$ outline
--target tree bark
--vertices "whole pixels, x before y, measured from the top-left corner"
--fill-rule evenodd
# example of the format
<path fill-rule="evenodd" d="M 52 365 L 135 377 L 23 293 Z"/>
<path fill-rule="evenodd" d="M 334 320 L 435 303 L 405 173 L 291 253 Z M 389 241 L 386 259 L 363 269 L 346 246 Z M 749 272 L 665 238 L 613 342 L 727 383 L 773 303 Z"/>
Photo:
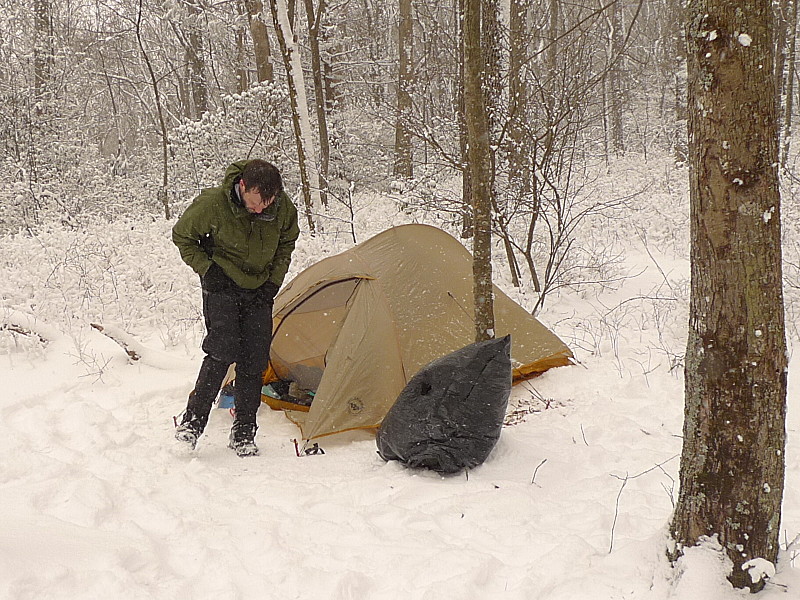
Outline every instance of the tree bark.
<path fill-rule="evenodd" d="M 681 25 L 684 21 L 683 5 L 681 0 L 668 0 L 667 6 L 668 12 L 667 19 L 670 29 L 670 35 L 665 45 L 665 50 L 668 54 L 672 63 L 674 86 L 674 113 L 672 137 L 673 153 L 676 164 L 685 164 L 688 159 L 688 151 L 685 138 L 685 123 L 687 119 L 686 100 L 686 78 L 685 74 L 686 62 L 686 44 Z"/>
<path fill-rule="evenodd" d="M 610 8 L 609 29 L 609 55 L 611 62 L 607 78 L 608 85 L 607 89 L 608 93 L 611 148 L 616 156 L 622 156 L 625 152 L 623 129 L 623 107 L 622 70 L 621 65 L 624 42 L 624 37 L 622 27 L 622 2 L 617 2 Z"/>
<path fill-rule="evenodd" d="M 53 49 L 51 7 L 50 0 L 34 0 L 34 92 L 37 104 L 37 113 L 41 113 L 41 103 L 45 93 L 50 76 L 50 71 L 53 58 Z"/>
<path fill-rule="evenodd" d="M 246 67 L 245 48 L 246 32 L 245 25 L 249 20 L 247 13 L 247 9 L 243 1 L 241 0 L 236 4 L 237 16 L 234 32 L 234 39 L 236 55 L 236 92 L 241 93 L 248 89 L 249 83 L 248 72 Z"/>
<path fill-rule="evenodd" d="M 774 2 L 773 11 L 774 16 L 773 20 L 774 42 L 775 51 L 774 56 L 774 83 L 776 87 L 775 99 L 776 103 L 776 112 L 778 116 L 779 130 L 781 123 L 781 98 L 784 91 L 784 76 L 787 57 L 787 34 L 789 11 L 789 4 L 791 0 L 779 0 Z"/>
<path fill-rule="evenodd" d="M 267 26 L 263 19 L 263 4 L 261 0 L 246 0 L 249 17 L 250 32 L 252 37 L 257 79 L 259 82 L 266 81 L 271 82 L 274 80 L 274 76 L 269 38 Z"/>
<path fill-rule="evenodd" d="M 327 206 L 328 177 L 330 157 L 330 149 L 327 122 L 327 105 L 326 101 L 320 47 L 320 35 L 322 19 L 326 8 L 326 0 L 318 0 L 318 7 L 314 9 L 314 0 L 304 0 L 307 17 L 309 36 L 309 45 L 311 54 L 317 121 L 318 125 L 321 160 L 320 161 L 320 198 L 322 206 Z"/>
<path fill-rule="evenodd" d="M 781 160 L 781 164 L 785 166 L 787 164 L 790 147 L 792 128 L 792 118 L 794 98 L 794 85 L 796 74 L 795 64 L 796 54 L 796 44 L 798 13 L 798 0 L 792 0 L 788 26 L 789 44 L 787 53 L 786 96 L 783 125 L 783 150 Z"/>
<path fill-rule="evenodd" d="M 526 139 L 525 131 L 530 99 L 523 75 L 526 71 L 529 59 L 528 52 L 530 41 L 526 24 L 526 17 L 530 4 L 530 0 L 511 0 L 509 47 L 509 165 L 509 183 L 511 196 L 522 200 L 530 197 L 531 192 L 532 143 Z"/>
<path fill-rule="evenodd" d="M 456 90 L 456 112 L 459 130 L 459 151 L 461 164 L 462 198 L 464 208 L 461 219 L 461 238 L 473 237 L 472 193 L 470 176 L 466 122 L 464 86 L 460 84 Z M 458 77 L 461 82 L 465 81 L 464 60 L 464 0 L 455 0 L 457 17 L 458 45 Z"/>
<path fill-rule="evenodd" d="M 558 64 L 559 36 L 561 28 L 560 4 L 559 0 L 548 0 L 548 22 L 546 38 L 545 65 L 546 72 L 543 88 L 545 96 L 545 101 L 555 104 L 556 90 L 556 76 L 558 72 Z M 554 125 L 550 122 L 552 117 L 548 116 L 542 145 L 546 153 L 551 151 L 554 141 Z"/>
<path fill-rule="evenodd" d="M 316 153 L 312 137 L 301 59 L 298 45 L 295 39 L 286 0 L 270 0 L 276 34 L 280 45 L 286 68 L 293 123 L 298 155 L 298 164 L 300 172 L 305 211 L 310 233 L 314 235 L 320 227 L 316 220 L 315 215 L 321 203 L 319 196 L 320 189 L 316 161 Z"/>
<path fill-rule="evenodd" d="M 206 79 L 206 70 L 204 52 L 204 38 L 199 22 L 200 15 L 203 9 L 199 4 L 192 0 L 183 0 L 188 12 L 188 24 L 184 24 L 185 32 L 185 53 L 191 91 L 193 114 L 194 118 L 200 118 L 208 109 L 208 93 Z"/>
<path fill-rule="evenodd" d="M 502 104 L 504 87 L 504 59 L 503 27 L 500 16 L 500 8 L 498 0 L 482 0 L 481 41 L 484 65 L 483 72 L 483 85 L 490 140 L 491 159 L 494 164 L 504 122 L 504 113 Z"/>
<path fill-rule="evenodd" d="M 759 558 L 776 563 L 784 479 L 785 415 L 787 369 L 782 292 L 780 232 L 780 200 L 777 169 L 778 141 L 773 69 L 764 67 L 773 64 L 772 13 L 770 0 L 705 0 L 691 3 L 687 17 L 687 42 L 689 65 L 689 112 L 692 282 L 685 378 L 685 415 L 680 477 L 681 489 L 671 529 L 679 550 L 715 535 L 735 566 L 729 578 L 736 587 L 761 588 L 764 581 L 751 581 L 748 561 Z"/>
<path fill-rule="evenodd" d="M 476 342 L 494 338 L 494 326 L 491 251 L 491 187 L 489 126 L 482 83 L 484 64 L 481 42 L 481 0 L 465 0 L 464 31 L 464 54 L 465 58 L 464 79 L 465 111 L 467 131 L 469 163 L 472 197 L 474 232 L 473 243 L 473 281 Z"/>
<path fill-rule="evenodd" d="M 135 31 L 137 42 L 147 70 L 153 90 L 155 104 L 157 113 L 161 136 L 162 162 L 162 181 L 158 193 L 158 199 L 164 209 L 165 219 L 170 220 L 171 214 L 167 190 L 168 182 L 168 135 L 166 123 L 162 106 L 162 99 L 158 84 L 158 79 L 153 68 L 152 63 L 144 45 L 141 29 L 143 14 L 143 0 L 139 0 Z"/>
<path fill-rule="evenodd" d="M 411 68 L 413 39 L 412 0 L 399 0 L 398 46 L 397 113 L 395 131 L 395 145 L 394 176 L 409 178 L 413 177 L 411 134 L 408 122 L 412 106 L 410 90 L 413 76 Z"/>

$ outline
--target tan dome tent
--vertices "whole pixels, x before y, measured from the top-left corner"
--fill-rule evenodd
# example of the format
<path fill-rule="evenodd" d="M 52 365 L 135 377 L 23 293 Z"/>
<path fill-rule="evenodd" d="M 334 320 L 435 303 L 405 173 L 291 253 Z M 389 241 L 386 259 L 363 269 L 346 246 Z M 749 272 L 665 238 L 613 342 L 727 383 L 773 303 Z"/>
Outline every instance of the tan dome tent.
<path fill-rule="evenodd" d="M 403 225 L 388 230 L 342 253 L 322 260 L 303 271 L 277 295 L 274 308 L 274 336 L 271 353 L 271 367 L 265 375 L 265 381 L 283 380 L 294 381 L 298 387 L 316 392 L 308 413 L 291 411 L 287 413 L 300 427 L 305 440 L 349 430 L 377 428 L 410 378 L 424 365 L 474 341 L 472 285 L 472 256 L 459 241 L 440 229 L 425 225 Z M 511 334 L 515 383 L 554 367 L 569 364 L 572 353 L 562 341 L 495 286 L 496 335 Z M 277 406 L 269 396 L 261 396 L 269 405 Z"/>

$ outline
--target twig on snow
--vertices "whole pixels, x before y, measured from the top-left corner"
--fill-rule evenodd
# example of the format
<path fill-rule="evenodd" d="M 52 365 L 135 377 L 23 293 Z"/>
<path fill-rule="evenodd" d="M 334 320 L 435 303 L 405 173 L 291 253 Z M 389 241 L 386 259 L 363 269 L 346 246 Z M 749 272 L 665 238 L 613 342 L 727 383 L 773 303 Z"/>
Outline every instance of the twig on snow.
<path fill-rule="evenodd" d="M 612 524 L 610 540 L 609 554 L 612 552 L 614 543 L 615 529 L 619 514 L 619 506 L 622 493 L 629 480 L 635 479 L 660 468 L 664 473 L 663 465 L 664 465 L 678 457 L 680 455 L 675 455 L 662 462 L 657 464 L 652 467 L 633 476 L 629 476 L 627 472 L 624 477 L 612 474 L 611 476 L 622 481 L 622 484 L 616 497 L 614 518 Z"/>
<path fill-rule="evenodd" d="M 12 310 L 10 311 L 4 311 L 0 317 L 0 331 L 6 330 L 15 333 L 36 339 L 44 345 L 64 340 L 64 333 L 33 315 L 18 311 Z"/>
<path fill-rule="evenodd" d="M 40 334 L 32 330 L 14 323 L 9 323 L 5 324 L 0 324 L 0 331 L 8 331 L 30 337 L 36 338 L 41 344 L 47 344 L 49 340 Z"/>
<path fill-rule="evenodd" d="M 129 337 L 126 333 L 119 329 L 94 323 L 91 323 L 91 327 L 102 333 L 108 337 L 122 348 L 132 362 L 138 361 L 142 356 L 140 344 Z"/>
<path fill-rule="evenodd" d="M 800 533 L 790 542 L 788 540 L 788 536 L 785 530 L 785 552 L 789 554 L 789 560 L 792 567 L 794 567 L 795 560 L 800 554 Z"/>
<path fill-rule="evenodd" d="M 615 503 L 615 509 L 614 518 L 612 523 L 610 540 L 609 555 L 613 549 L 615 530 L 616 525 L 619 513 L 619 505 L 621 496 L 624 489 L 627 484 L 628 480 L 630 479 L 627 473 L 625 477 L 617 495 Z M 617 476 L 611 475 L 615 477 Z"/>
<path fill-rule="evenodd" d="M 531 480 L 531 484 L 535 484 L 535 478 L 540 467 L 544 465 L 547 461 L 549 459 L 545 458 L 538 464 L 533 473 L 532 479 Z"/>

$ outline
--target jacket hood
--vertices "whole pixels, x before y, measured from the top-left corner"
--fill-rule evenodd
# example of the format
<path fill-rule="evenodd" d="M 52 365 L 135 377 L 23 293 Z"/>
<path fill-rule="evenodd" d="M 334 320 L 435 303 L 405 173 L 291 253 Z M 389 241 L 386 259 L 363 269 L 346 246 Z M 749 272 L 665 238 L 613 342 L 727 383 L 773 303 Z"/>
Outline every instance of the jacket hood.
<path fill-rule="evenodd" d="M 220 187 L 232 189 L 233 185 L 241 176 L 245 167 L 250 161 L 248 160 L 241 160 L 231 164 L 227 169 Z"/>

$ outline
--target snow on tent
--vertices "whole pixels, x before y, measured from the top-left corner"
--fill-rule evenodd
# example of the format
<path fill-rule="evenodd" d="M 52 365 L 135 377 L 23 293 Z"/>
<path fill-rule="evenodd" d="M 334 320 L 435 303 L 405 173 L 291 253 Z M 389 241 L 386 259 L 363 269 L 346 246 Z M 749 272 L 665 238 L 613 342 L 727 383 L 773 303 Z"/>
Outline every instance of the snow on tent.
<path fill-rule="evenodd" d="M 274 333 L 270 367 L 265 374 L 265 382 L 292 381 L 300 389 L 313 391 L 314 400 L 307 412 L 288 410 L 287 415 L 298 424 L 305 440 L 350 430 L 377 428 L 409 380 L 425 365 L 473 342 L 472 256 L 462 244 L 447 233 L 432 226 L 412 224 L 392 228 L 340 254 L 323 259 L 297 275 L 276 297 L 273 322 Z M 513 375 L 515 383 L 555 367 L 569 364 L 572 353 L 562 341 L 495 286 L 495 315 L 497 336 L 511 334 Z M 287 408 L 286 404 L 264 395 L 261 399 L 274 408 Z"/>

